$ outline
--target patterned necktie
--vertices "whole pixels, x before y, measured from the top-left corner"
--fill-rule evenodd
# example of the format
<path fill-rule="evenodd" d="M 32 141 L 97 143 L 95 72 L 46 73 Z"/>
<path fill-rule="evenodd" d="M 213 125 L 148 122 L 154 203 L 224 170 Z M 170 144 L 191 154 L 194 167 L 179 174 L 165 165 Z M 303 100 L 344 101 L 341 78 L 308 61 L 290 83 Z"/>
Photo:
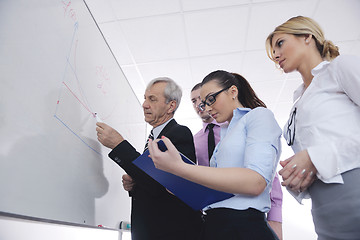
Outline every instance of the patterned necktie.
<path fill-rule="evenodd" d="M 144 148 L 144 152 L 148 149 L 148 145 L 149 139 L 154 140 L 153 130 L 152 129 L 149 135 Z"/>
<path fill-rule="evenodd" d="M 209 130 L 208 137 L 208 152 L 209 160 L 210 160 L 212 155 L 215 148 L 215 140 L 213 128 L 216 125 L 212 123 L 211 123 L 207 125 L 207 129 Z"/>

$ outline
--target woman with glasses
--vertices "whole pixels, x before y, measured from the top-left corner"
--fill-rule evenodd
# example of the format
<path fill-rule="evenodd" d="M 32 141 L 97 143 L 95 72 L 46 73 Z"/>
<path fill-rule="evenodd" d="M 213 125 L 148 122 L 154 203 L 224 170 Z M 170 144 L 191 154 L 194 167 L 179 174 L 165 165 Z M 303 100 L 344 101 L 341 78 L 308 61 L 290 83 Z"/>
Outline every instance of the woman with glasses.
<path fill-rule="evenodd" d="M 313 219 L 319 239 L 360 239 L 360 186 L 360 133 L 360 58 L 355 56 L 340 56 L 338 49 L 331 41 L 325 39 L 322 29 L 314 20 L 301 16 L 290 19 L 276 28 L 267 38 L 266 43 L 268 56 L 286 73 L 297 71 L 301 74 L 303 82 L 294 94 L 295 102 L 289 120 L 284 129 L 284 136 L 294 151 L 295 155 L 280 163 L 284 168 L 279 172 L 283 179 L 283 184 L 300 203 L 303 198 L 311 197 Z"/>
<path fill-rule="evenodd" d="M 221 130 L 221 139 L 215 149 L 210 162 L 210 167 L 186 164 L 181 159 L 176 149 L 167 138 L 162 138 L 169 150 L 165 152 L 160 151 L 155 142 L 151 142 L 149 148 L 151 157 L 156 167 L 207 187 L 217 190 L 235 194 L 231 198 L 212 204 L 204 208 L 204 224 L 202 238 L 207 240 L 228 239 L 278 239 L 267 224 L 264 213 L 269 211 L 271 204 L 269 194 L 281 151 L 280 139 L 281 135 L 281 130 L 276 121 L 273 114 L 257 96 L 245 78 L 237 74 L 224 71 L 215 71 L 206 76 L 202 82 L 200 96 L 202 100 L 200 107 L 220 123 L 227 122 L 227 126 Z"/>

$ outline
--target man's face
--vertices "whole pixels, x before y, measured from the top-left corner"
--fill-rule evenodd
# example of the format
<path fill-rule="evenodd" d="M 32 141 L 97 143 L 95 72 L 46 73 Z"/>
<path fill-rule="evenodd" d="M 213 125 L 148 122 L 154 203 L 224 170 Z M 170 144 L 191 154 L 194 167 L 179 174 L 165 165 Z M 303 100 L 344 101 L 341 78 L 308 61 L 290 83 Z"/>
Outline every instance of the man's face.
<path fill-rule="evenodd" d="M 166 82 L 158 82 L 145 91 L 144 97 L 143 108 L 144 113 L 145 121 L 151 125 L 151 126 L 156 127 L 164 123 L 169 119 L 172 114 L 173 110 L 171 106 L 174 102 L 173 100 L 166 104 L 166 100 L 164 94 L 164 90 L 167 84 Z"/>
<path fill-rule="evenodd" d="M 200 110 L 199 107 L 198 107 L 201 101 L 200 94 L 201 88 L 199 88 L 193 91 L 192 91 L 190 95 L 193 106 L 193 107 L 196 112 L 200 117 L 203 121 L 207 121 L 211 118 L 207 113 Z"/>

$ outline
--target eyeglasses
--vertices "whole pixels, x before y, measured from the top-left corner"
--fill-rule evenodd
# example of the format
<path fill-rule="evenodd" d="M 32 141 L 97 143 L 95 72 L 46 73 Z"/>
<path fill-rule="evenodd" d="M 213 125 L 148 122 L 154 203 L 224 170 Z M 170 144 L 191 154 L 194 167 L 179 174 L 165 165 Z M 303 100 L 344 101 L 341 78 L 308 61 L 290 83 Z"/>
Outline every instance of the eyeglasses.
<path fill-rule="evenodd" d="M 205 109 L 206 105 L 210 106 L 214 104 L 216 101 L 216 96 L 220 94 L 222 92 L 230 88 L 230 87 L 231 86 L 227 87 L 217 92 L 207 96 L 204 101 L 201 101 L 200 105 L 199 103 L 199 108 L 201 111 L 205 111 Z"/>
<path fill-rule="evenodd" d="M 287 126 L 286 136 L 287 144 L 290 146 L 294 144 L 295 134 L 295 119 L 297 108 L 294 108 L 293 112 L 292 112 L 289 120 Z"/>

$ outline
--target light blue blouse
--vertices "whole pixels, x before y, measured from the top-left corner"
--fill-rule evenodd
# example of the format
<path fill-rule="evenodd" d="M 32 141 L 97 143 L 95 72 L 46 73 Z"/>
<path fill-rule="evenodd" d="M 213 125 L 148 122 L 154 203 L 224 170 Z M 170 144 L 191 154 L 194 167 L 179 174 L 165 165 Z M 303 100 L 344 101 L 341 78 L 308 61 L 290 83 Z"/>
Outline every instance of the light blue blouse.
<path fill-rule="evenodd" d="M 210 205 L 203 210 L 214 208 L 230 208 L 240 210 L 244 210 L 250 208 L 254 208 L 262 212 L 268 212 L 271 206 L 270 193 L 272 184 L 281 152 L 281 129 L 277 123 L 272 112 L 264 107 L 259 107 L 254 109 L 244 108 L 238 108 L 234 110 L 232 119 L 228 126 L 222 126 L 221 135 L 221 139 L 215 150 L 210 162 L 210 167 L 227 168 L 234 167 L 247 168 L 251 169 L 263 176 L 267 183 L 267 186 L 263 193 L 257 196 L 253 196 L 242 194 L 237 194 L 233 197 Z"/>

